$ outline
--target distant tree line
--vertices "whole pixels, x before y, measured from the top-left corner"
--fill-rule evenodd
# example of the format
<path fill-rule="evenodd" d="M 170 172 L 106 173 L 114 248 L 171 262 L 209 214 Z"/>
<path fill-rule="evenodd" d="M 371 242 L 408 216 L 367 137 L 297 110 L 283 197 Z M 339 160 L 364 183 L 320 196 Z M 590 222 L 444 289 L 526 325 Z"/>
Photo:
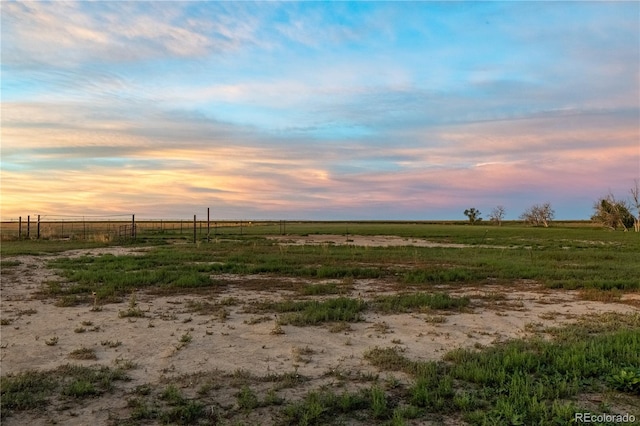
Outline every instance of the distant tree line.
<path fill-rule="evenodd" d="M 601 198 L 594 203 L 594 213 L 591 220 L 613 230 L 621 228 L 626 231 L 633 228 L 635 232 L 640 232 L 640 180 L 635 178 L 633 187 L 629 191 L 631 198 L 627 199 L 618 199 L 611 192 L 606 196 Z M 535 204 L 525 210 L 519 217 L 526 224 L 548 227 L 555 218 L 555 212 L 550 203 Z M 496 225 L 501 226 L 507 211 L 504 206 L 500 205 L 492 210 L 489 216 L 489 220 Z M 472 225 L 482 221 L 481 212 L 473 207 L 465 210 L 464 214 Z"/>
<path fill-rule="evenodd" d="M 555 213 L 549 202 L 542 204 L 537 204 L 530 207 L 523 212 L 520 217 L 525 223 L 534 225 L 548 227 L 551 222 L 555 217 Z M 506 214 L 506 208 L 502 205 L 497 205 L 491 212 L 489 218 L 491 222 L 499 226 L 501 226 Z M 473 225 L 482 221 L 481 212 L 477 209 L 472 207 L 464 211 L 464 215 L 468 218 L 471 224 Z"/>

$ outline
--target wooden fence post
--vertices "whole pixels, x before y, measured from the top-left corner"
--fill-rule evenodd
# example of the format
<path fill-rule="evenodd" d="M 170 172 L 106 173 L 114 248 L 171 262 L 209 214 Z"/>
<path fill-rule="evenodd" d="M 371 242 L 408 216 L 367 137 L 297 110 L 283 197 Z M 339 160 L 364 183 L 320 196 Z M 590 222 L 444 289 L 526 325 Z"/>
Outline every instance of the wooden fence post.
<path fill-rule="evenodd" d="M 39 241 L 40 235 L 40 215 L 38 215 L 37 224 L 37 238 Z"/>
<path fill-rule="evenodd" d="M 193 224 L 193 239 L 194 245 L 196 242 L 196 230 L 197 232 L 196 223 L 196 215 L 194 215 Z"/>
<path fill-rule="evenodd" d="M 22 218 L 23 217 L 19 216 L 19 226 L 18 239 L 21 240 L 22 234 Z"/>
<path fill-rule="evenodd" d="M 136 237 L 135 224 L 135 214 L 132 214 L 131 234 L 131 238 L 135 238 Z"/>
<path fill-rule="evenodd" d="M 30 239 L 30 215 L 28 215 L 27 218 L 27 239 Z"/>
<path fill-rule="evenodd" d="M 207 242 L 210 242 L 210 208 L 207 208 Z"/>

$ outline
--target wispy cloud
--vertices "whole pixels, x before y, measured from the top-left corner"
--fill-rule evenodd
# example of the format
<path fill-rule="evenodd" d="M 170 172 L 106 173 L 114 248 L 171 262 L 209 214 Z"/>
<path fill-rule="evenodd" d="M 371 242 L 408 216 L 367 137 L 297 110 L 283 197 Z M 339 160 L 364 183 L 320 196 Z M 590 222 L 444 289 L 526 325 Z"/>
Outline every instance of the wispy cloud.
<path fill-rule="evenodd" d="M 135 212 L 142 215 L 180 217 L 211 204 L 219 217 L 382 218 L 455 218 L 471 204 L 486 210 L 499 203 L 507 206 L 512 218 L 531 202 L 552 201 L 562 217 L 588 218 L 593 199 L 609 190 L 622 191 L 640 174 L 639 128 L 640 56 L 640 6 L 636 3 L 360 3 L 92 2 L 10 2 L 2 5 L 2 215 L 10 218 L 26 210 L 46 212 Z"/>

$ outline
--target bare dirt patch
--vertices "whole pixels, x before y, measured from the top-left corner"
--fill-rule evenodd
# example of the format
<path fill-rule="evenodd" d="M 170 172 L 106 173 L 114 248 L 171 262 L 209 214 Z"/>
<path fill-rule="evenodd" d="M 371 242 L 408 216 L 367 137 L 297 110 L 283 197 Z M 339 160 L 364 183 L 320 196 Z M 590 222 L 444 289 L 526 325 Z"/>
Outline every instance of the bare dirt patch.
<path fill-rule="evenodd" d="M 488 248 L 498 248 L 503 249 L 508 247 L 503 246 L 485 245 L 471 245 L 455 243 L 442 243 L 430 241 L 425 239 L 393 236 L 372 236 L 317 234 L 319 235 L 296 236 L 270 236 L 266 238 L 278 241 L 281 245 L 321 245 L 325 244 L 338 245 L 349 245 L 369 247 L 388 247 L 403 246 L 457 248 L 475 247 Z"/>

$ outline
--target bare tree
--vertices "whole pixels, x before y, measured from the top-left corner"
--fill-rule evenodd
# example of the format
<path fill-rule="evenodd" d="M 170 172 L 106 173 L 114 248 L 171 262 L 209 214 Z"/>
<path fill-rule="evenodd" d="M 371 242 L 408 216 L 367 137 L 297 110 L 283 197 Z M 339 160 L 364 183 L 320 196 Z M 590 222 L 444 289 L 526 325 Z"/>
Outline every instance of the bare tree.
<path fill-rule="evenodd" d="M 640 179 L 634 179 L 634 187 L 632 187 L 630 191 L 632 195 L 632 200 L 633 207 L 636 211 L 636 215 L 634 218 L 634 228 L 635 232 L 640 232 Z"/>
<path fill-rule="evenodd" d="M 628 203 L 623 200 L 617 200 L 613 194 L 609 193 L 606 197 L 599 199 L 594 205 L 595 212 L 591 219 L 595 222 L 599 223 L 614 230 L 621 226 L 625 231 L 630 227 L 635 225 L 635 219 L 631 213 L 630 214 Z"/>
<path fill-rule="evenodd" d="M 550 223 L 555 217 L 555 212 L 552 208 L 550 203 L 547 203 L 540 205 L 537 204 L 532 206 L 524 212 L 520 217 L 525 223 L 529 223 L 535 226 L 541 226 L 548 227 Z"/>
<path fill-rule="evenodd" d="M 494 208 L 490 214 L 490 221 L 494 222 L 498 224 L 498 226 L 501 226 L 506 213 L 506 210 L 504 206 L 500 205 L 498 205 L 498 206 Z"/>

